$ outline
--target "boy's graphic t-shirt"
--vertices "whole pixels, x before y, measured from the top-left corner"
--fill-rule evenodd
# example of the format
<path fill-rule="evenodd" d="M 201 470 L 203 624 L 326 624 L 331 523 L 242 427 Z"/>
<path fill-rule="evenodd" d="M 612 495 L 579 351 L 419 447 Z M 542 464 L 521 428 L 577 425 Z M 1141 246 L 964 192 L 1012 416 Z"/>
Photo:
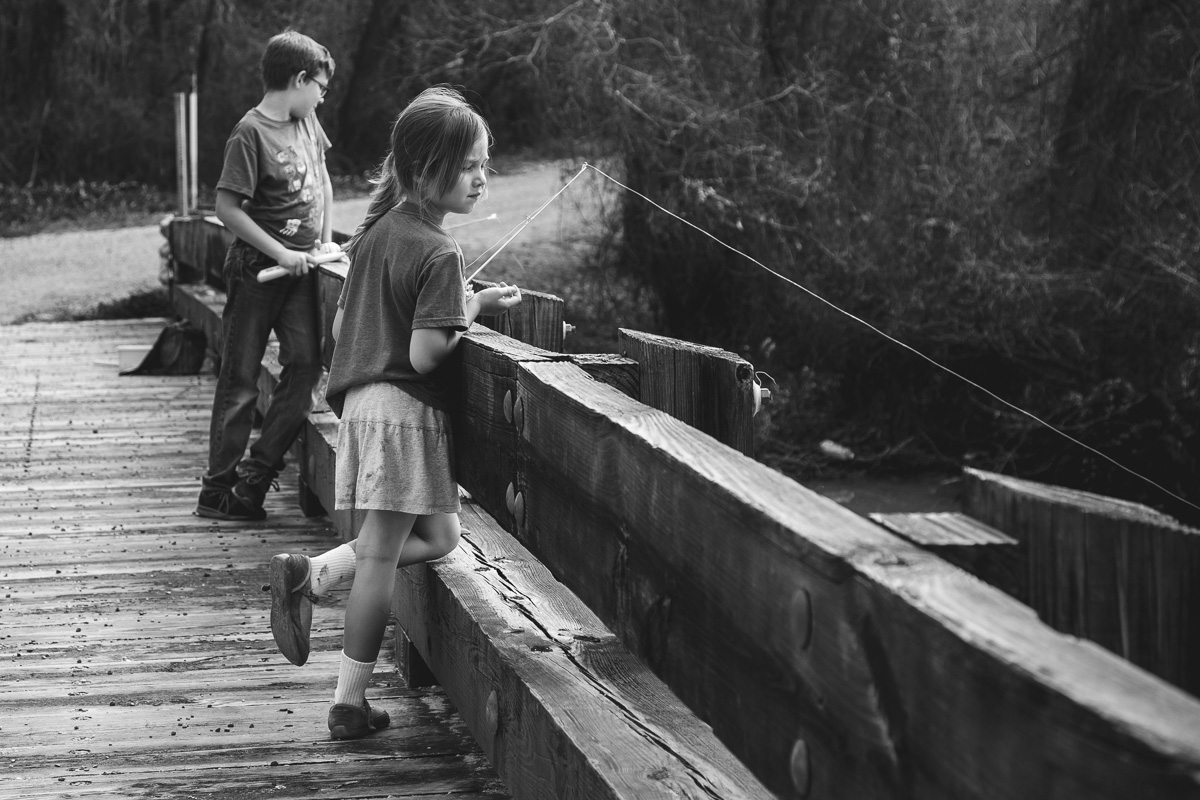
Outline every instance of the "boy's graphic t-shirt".
<path fill-rule="evenodd" d="M 243 210 L 267 233 L 291 249 L 306 251 L 318 242 L 325 210 L 320 167 L 330 143 L 314 113 L 301 120 L 280 121 L 271 119 L 251 108 L 235 126 L 226 143 L 223 170 L 216 188 L 231 191 L 248 198 Z"/>

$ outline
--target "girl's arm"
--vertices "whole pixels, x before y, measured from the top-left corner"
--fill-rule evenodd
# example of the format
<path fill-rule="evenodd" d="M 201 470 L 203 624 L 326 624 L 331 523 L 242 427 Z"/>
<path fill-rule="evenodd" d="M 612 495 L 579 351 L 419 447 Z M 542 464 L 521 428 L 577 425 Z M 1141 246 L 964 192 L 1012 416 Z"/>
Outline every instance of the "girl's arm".
<path fill-rule="evenodd" d="M 464 332 L 448 328 L 420 328 L 413 330 L 410 345 L 410 361 L 417 372 L 424 375 L 432 372 L 448 358 L 458 344 Z M 468 327 L 478 316 L 485 314 L 498 314 L 522 302 L 520 291 L 516 286 L 503 284 L 478 291 L 466 302 L 466 315 Z"/>

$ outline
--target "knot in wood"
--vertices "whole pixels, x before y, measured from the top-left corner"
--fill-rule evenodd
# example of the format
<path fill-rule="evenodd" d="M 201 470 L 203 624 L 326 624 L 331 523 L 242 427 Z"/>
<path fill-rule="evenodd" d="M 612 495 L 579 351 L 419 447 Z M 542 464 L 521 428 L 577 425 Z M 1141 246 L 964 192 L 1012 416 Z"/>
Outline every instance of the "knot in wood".
<path fill-rule="evenodd" d="M 806 743 L 803 739 L 797 739 L 791 751 L 789 768 L 792 782 L 800 798 L 807 798 L 811 789 L 811 770 L 809 750 Z"/>

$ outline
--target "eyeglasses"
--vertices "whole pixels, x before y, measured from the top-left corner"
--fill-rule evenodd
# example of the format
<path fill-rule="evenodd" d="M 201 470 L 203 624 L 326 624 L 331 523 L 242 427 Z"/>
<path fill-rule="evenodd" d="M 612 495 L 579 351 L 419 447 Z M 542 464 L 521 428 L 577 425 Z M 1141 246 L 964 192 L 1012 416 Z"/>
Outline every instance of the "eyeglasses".
<path fill-rule="evenodd" d="M 316 83 L 320 86 L 321 90 L 321 97 L 324 98 L 328 91 L 328 84 L 323 82 L 315 77 L 310 76 L 310 80 Z"/>

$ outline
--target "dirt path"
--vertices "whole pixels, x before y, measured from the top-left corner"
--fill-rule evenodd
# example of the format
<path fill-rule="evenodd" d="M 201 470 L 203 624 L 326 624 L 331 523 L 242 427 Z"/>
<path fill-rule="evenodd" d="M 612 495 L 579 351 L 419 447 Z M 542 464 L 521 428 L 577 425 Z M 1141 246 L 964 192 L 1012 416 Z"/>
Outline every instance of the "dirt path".
<path fill-rule="evenodd" d="M 0 240 L 0 325 L 23 318 L 56 319 L 159 286 L 160 250 L 165 241 L 155 225 L 102 230 L 43 234 Z M 511 281 L 528 288 L 552 292 L 569 278 L 563 271 L 577 262 L 581 244 L 598 232 L 599 177 L 589 172 L 532 222 L 508 248 L 490 264 L 482 279 Z M 470 262 L 533 212 L 575 174 L 576 166 L 551 161 L 500 167 L 490 183 L 490 195 L 470 217 L 448 217 L 447 225 L 466 224 L 453 230 Z M 334 201 L 334 228 L 351 233 L 363 217 L 369 202 L 365 197 Z"/>

